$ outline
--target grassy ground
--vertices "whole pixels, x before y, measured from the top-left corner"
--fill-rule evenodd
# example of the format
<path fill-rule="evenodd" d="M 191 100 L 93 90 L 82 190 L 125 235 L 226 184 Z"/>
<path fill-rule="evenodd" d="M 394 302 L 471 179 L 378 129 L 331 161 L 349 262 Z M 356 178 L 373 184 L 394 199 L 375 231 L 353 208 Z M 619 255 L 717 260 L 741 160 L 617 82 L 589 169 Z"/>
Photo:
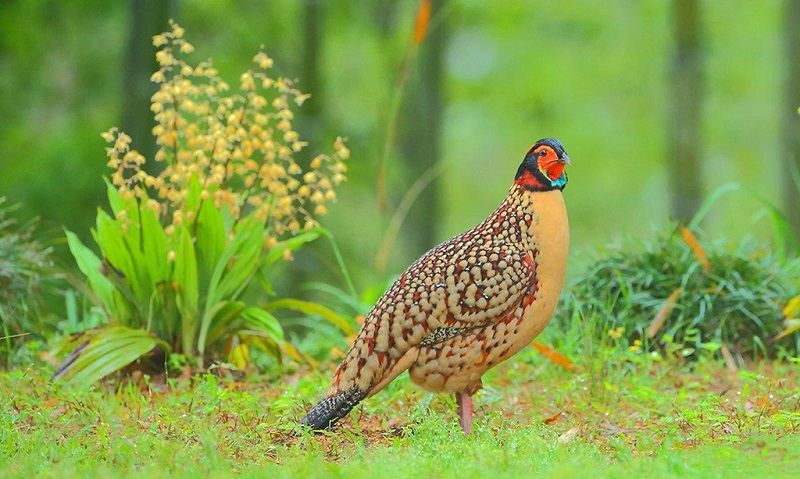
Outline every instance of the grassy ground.
<path fill-rule="evenodd" d="M 451 398 L 417 391 L 404 377 L 354 411 L 332 432 L 314 435 L 299 430 L 294 422 L 324 389 L 327 373 L 298 373 L 275 385 L 252 378 L 240 383 L 229 375 L 207 375 L 160 384 L 150 380 L 82 389 L 49 383 L 44 372 L 36 368 L 0 373 L 0 476 L 7 477 L 307 477 L 523 477 L 535 474 L 539 477 L 794 477 L 800 466 L 800 375 L 795 364 L 760 364 L 735 373 L 714 362 L 612 362 L 601 368 L 562 369 L 531 350 L 486 376 L 486 388 L 476 396 L 476 434 L 463 438 L 454 416 L 455 406 Z"/>

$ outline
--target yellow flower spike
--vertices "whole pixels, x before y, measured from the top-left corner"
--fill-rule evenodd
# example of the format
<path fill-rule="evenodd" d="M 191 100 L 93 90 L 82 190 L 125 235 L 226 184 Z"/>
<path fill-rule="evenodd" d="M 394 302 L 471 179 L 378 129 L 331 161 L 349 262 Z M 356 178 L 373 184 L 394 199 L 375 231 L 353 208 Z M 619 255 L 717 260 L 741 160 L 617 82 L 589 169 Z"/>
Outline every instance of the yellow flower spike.
<path fill-rule="evenodd" d="M 241 90 L 246 91 L 251 91 L 255 90 L 255 80 L 251 72 L 244 72 L 240 77 L 240 86 Z"/>
<path fill-rule="evenodd" d="M 146 203 L 146 207 L 151 210 L 155 212 L 156 214 L 160 213 L 161 205 L 156 200 L 152 199 L 148 199 Z"/>
<path fill-rule="evenodd" d="M 262 50 L 253 58 L 254 63 L 255 63 L 262 69 L 267 69 L 273 67 L 273 60 L 266 55 Z"/>
<path fill-rule="evenodd" d="M 327 209 L 323 204 L 319 204 L 315 207 L 314 212 L 315 214 L 320 215 L 324 215 L 327 213 Z"/>
<path fill-rule="evenodd" d="M 170 64 L 172 60 L 172 56 L 169 52 L 165 50 L 161 50 L 156 53 L 156 59 L 157 63 L 161 66 L 166 66 Z"/>
<path fill-rule="evenodd" d="M 302 173 L 302 169 L 296 163 L 292 162 L 291 162 L 287 168 L 286 170 L 289 175 L 297 175 L 301 173 Z"/>
<path fill-rule="evenodd" d="M 194 47 L 189 43 L 185 42 L 181 45 L 180 49 L 181 53 L 188 54 L 193 52 L 194 51 Z"/>
<path fill-rule="evenodd" d="M 272 101 L 272 105 L 274 109 L 282 110 L 286 108 L 286 102 L 285 98 L 281 97 L 277 97 Z"/>
<path fill-rule="evenodd" d="M 168 42 L 167 38 L 164 34 L 160 34 L 158 35 L 153 36 L 153 46 L 158 47 L 160 47 L 167 44 Z"/>
<path fill-rule="evenodd" d="M 253 95 L 250 99 L 250 104 L 256 109 L 261 109 L 267 106 L 268 105 L 268 101 L 263 96 L 259 95 Z"/>
<path fill-rule="evenodd" d="M 101 132 L 101 136 L 105 142 L 111 143 L 114 142 L 115 137 L 117 130 L 117 128 L 112 128 L 107 131 L 102 133 Z"/>
<path fill-rule="evenodd" d="M 166 81 L 165 74 L 161 71 L 157 71 L 151 75 L 150 80 L 152 82 L 158 83 L 162 83 Z"/>

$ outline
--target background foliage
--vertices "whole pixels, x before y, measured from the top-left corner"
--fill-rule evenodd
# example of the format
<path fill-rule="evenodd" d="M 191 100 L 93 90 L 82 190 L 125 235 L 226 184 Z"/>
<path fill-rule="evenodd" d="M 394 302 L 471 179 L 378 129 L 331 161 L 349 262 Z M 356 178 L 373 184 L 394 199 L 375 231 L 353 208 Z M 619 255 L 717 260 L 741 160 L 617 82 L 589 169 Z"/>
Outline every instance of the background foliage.
<path fill-rule="evenodd" d="M 674 93 L 669 76 L 675 59 L 676 9 L 693 1 L 589 2 L 509 1 L 499 7 L 474 0 L 435 1 L 426 39 L 417 39 L 415 19 L 420 2 L 212 1 L 192 0 L 64 3 L 45 0 L 3 2 L 0 8 L 0 194 L 22 204 L 21 219 L 41 215 L 44 231 L 59 237 L 62 225 L 88 244 L 96 206 L 105 203 L 104 185 L 96 179 L 107 173 L 99 132 L 131 120 L 131 93 L 144 85 L 156 91 L 149 79 L 156 67 L 152 51 L 138 56 L 135 47 L 166 28 L 166 18 L 174 18 L 193 35 L 195 49 L 213 60 L 221 78 L 235 85 L 243 68 L 262 45 L 284 77 L 301 79 L 296 87 L 313 95 L 299 112 L 297 131 L 314 144 L 330 144 L 339 133 L 348 136 L 350 179 L 324 223 L 337 241 L 357 287 L 346 286 L 337 261 L 324 244 L 299 254 L 291 269 L 278 269 L 271 283 L 280 295 L 296 291 L 300 284 L 332 284 L 335 292 L 314 287 L 304 290 L 306 296 L 354 302 L 353 289 L 371 294 L 426 249 L 481 220 L 501 201 L 525 148 L 542 136 L 560 137 L 574 161 L 566 197 L 570 213 L 573 252 L 604 245 L 622 233 L 642 237 L 667 221 L 671 192 L 667 166 L 672 162 L 668 115 Z M 705 196 L 732 181 L 760 194 L 763 201 L 735 190 L 723 196 L 703 219 L 705 238 L 774 240 L 762 201 L 781 206 L 781 117 L 789 108 L 797 124 L 796 101 L 780 95 L 788 69 L 784 56 L 789 2 L 770 0 L 762 2 L 699 2 L 699 51 L 703 71 L 699 181 Z M 436 125 L 438 135 L 422 137 L 414 125 Z M 55 243 L 55 258 L 68 259 L 66 240 Z M 150 137 L 145 130 L 132 140 L 142 151 Z M 570 261 L 570 277 L 584 274 L 580 264 Z M 418 163 L 419 151 L 431 151 L 430 164 Z M 312 159 L 299 154 L 298 163 L 305 167 Z M 435 112 L 423 109 L 426 102 L 439 105 Z M 340 308 L 351 314 L 364 304 Z M 137 72 L 145 72 L 143 82 L 133 82 Z M 407 193 L 422 190 L 415 202 Z M 420 178 L 431 183 L 420 189 Z M 284 325 L 299 324 L 283 317 Z"/>
<path fill-rule="evenodd" d="M 650 0 L 639 2 L 506 2 L 503 8 L 466 0 L 446 3 L 442 21 L 447 34 L 444 61 L 441 208 L 434 237 L 440 241 L 478 222 L 499 202 L 526 147 L 541 136 L 559 136 L 575 160 L 567 197 L 576 249 L 605 242 L 620 232 L 637 232 L 667 218 L 666 144 L 667 70 L 671 50 L 669 2 Z M 93 221 L 94 206 L 102 202 L 105 188 L 95 180 L 106 171 L 98 133 L 119 122 L 122 115 L 123 75 L 127 42 L 132 26 L 132 7 L 125 2 L 58 2 L 36 0 L 5 2 L 0 7 L 0 109 L 0 190 L 13 202 L 23 202 L 25 216 L 41 215 L 46 226 L 86 232 Z M 309 104 L 311 122 L 299 121 L 304 137 L 332 139 L 332 132 L 345 132 L 353 149 L 352 180 L 326 224 L 338 238 L 359 287 L 396 271 L 422 252 L 407 246 L 416 232 L 403 230 L 383 275 L 374 273 L 374 258 L 391 215 L 377 211 L 374 180 L 377 162 L 382 153 L 389 106 L 394 86 L 412 32 L 416 2 L 323 2 L 317 76 L 312 81 L 304 72 L 305 3 L 287 0 L 270 2 L 183 1 L 172 3 L 170 14 L 196 36 L 195 47 L 214 59 L 222 77 L 235 82 L 239 70 L 263 44 L 285 75 L 318 85 Z M 779 123 L 781 74 L 782 2 L 775 0 L 760 2 L 704 2 L 706 82 L 703 116 L 702 182 L 707 191 L 730 181 L 745 182 L 779 204 Z M 743 196 L 722 203 L 707 220 L 710 235 L 725 231 L 735 236 L 752 231 L 759 207 Z M 393 153 L 388 163 L 389 213 L 421 171 L 409 171 L 404 159 Z M 416 78 L 421 72 L 412 66 L 409 75 Z"/>

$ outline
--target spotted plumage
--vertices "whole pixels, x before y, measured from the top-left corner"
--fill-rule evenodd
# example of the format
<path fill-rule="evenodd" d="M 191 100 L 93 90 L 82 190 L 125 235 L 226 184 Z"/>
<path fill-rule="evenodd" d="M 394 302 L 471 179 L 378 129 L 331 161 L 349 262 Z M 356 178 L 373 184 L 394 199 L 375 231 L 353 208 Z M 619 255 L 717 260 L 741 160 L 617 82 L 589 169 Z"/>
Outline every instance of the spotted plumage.
<path fill-rule="evenodd" d="M 376 393 L 406 369 L 413 382 L 426 390 L 457 393 L 462 428 L 469 433 L 471 421 L 471 397 L 481 386 L 481 377 L 487 370 L 510 357 L 528 344 L 550 321 L 562 286 L 568 245 L 568 223 L 562 192 L 567 180 L 562 168 L 570 161 L 558 140 L 542 139 L 529 150 L 518 170 L 515 181 L 501 205 L 479 225 L 435 247 L 412 264 L 388 289 L 368 314 L 352 347 L 339 367 L 324 399 L 300 421 L 316 429 L 326 428 L 345 415 L 361 400 Z"/>

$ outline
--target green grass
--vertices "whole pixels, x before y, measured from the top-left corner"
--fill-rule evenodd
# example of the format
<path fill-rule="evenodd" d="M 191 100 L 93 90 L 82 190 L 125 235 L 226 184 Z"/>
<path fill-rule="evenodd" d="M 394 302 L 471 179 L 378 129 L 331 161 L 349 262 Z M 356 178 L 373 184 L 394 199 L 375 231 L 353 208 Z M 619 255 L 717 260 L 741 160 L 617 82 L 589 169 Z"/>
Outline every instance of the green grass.
<path fill-rule="evenodd" d="M 795 365 L 762 363 L 747 371 L 731 372 L 713 361 L 648 363 L 610 362 L 601 376 L 592 368 L 579 367 L 577 373 L 563 370 L 530 350 L 485 377 L 486 388 L 476 396 L 476 434 L 464 439 L 457 425 L 452 398 L 420 392 L 403 377 L 358 408 L 332 432 L 314 435 L 300 430 L 294 423 L 323 390 L 329 372 L 299 373 L 279 386 L 254 379 L 239 383 L 230 376 L 199 375 L 190 382 L 145 380 L 80 389 L 46 382 L 47 371 L 33 368 L 0 374 L 0 419 L 0 476 L 7 477 L 371 477 L 522 477 L 534 474 L 540 477 L 729 477 L 746 474 L 752 477 L 789 477 L 800 465 L 800 375 Z"/>

